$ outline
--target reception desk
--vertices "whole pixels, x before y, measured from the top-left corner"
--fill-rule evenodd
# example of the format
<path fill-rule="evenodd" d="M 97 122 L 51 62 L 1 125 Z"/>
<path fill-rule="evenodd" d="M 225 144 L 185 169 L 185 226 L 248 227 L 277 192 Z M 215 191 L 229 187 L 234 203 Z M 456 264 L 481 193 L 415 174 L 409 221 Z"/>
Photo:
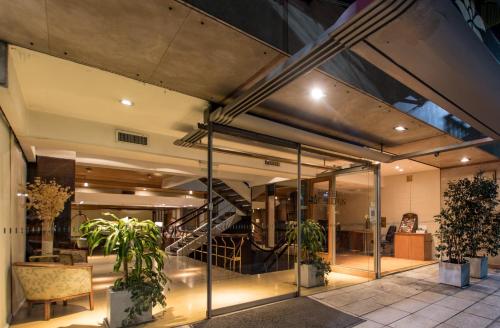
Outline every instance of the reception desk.
<path fill-rule="evenodd" d="M 432 260 L 432 235 L 429 233 L 422 234 L 412 233 L 399 233 L 395 233 L 394 246 L 394 257 L 399 258 L 409 259 L 416 260 Z"/>

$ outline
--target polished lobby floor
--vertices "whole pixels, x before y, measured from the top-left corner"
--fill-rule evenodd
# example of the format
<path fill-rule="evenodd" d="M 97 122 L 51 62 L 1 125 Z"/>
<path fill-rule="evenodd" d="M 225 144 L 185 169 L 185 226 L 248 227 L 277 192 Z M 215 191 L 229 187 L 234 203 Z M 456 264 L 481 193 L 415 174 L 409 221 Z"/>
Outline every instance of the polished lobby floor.
<path fill-rule="evenodd" d="M 155 308 L 154 313 L 157 320 L 145 326 L 150 327 L 170 327 L 204 319 L 206 310 L 206 264 L 186 257 L 169 257 L 165 266 L 167 275 L 171 280 L 167 296 L 167 306 L 163 312 L 161 308 Z M 94 327 L 101 326 L 106 313 L 106 295 L 105 291 L 113 282 L 117 275 L 112 273 L 113 257 L 94 256 L 88 259 L 94 266 L 95 311 L 88 311 L 88 303 L 86 297 L 73 299 L 68 302 L 68 306 L 64 307 L 60 302 L 53 306 L 53 318 L 49 321 L 43 321 L 43 304 L 35 305 L 30 315 L 25 307 L 21 308 L 15 317 L 12 327 L 25 328 L 71 327 L 75 328 Z M 271 297 L 292 293 L 296 291 L 294 270 L 290 270 L 254 275 L 245 275 L 215 267 L 213 267 L 213 308 L 217 309 L 238 304 L 251 302 Z M 368 281 L 365 278 L 338 273 L 331 273 L 329 277 L 329 288 L 338 288 Z M 318 288 L 309 290 L 309 293 L 322 290 Z"/>
<path fill-rule="evenodd" d="M 381 273 L 384 275 L 400 271 L 431 264 L 437 261 L 423 261 L 399 258 L 385 256 L 381 256 Z M 349 254 L 336 254 L 336 264 L 339 266 L 368 271 L 374 271 L 374 256 L 355 254 L 357 255 Z"/>

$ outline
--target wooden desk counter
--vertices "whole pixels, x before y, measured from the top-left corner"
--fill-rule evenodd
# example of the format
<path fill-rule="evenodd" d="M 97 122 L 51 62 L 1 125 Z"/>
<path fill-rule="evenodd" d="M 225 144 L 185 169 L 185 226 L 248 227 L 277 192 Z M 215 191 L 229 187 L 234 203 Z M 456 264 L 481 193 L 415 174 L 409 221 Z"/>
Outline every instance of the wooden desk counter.
<path fill-rule="evenodd" d="M 423 234 L 411 233 L 404 233 L 399 232 L 395 233 L 394 246 L 394 256 L 397 258 L 403 258 L 407 259 L 427 261 L 428 260 L 432 260 L 432 234 L 428 233 Z"/>

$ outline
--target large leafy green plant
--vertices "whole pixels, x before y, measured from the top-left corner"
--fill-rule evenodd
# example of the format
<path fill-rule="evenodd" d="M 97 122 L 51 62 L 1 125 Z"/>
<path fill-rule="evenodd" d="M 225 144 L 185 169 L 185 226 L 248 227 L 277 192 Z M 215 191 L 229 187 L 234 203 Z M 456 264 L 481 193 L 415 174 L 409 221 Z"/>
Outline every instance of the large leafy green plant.
<path fill-rule="evenodd" d="M 301 236 L 301 264 L 309 264 L 314 265 L 317 269 L 317 274 L 324 276 L 326 282 L 326 277 L 331 271 L 331 267 L 318 253 L 322 251 L 326 233 L 323 227 L 318 223 L 309 219 L 300 224 Z M 286 235 L 288 245 L 297 244 L 298 230 L 295 222 L 291 222 L 287 230 Z"/>
<path fill-rule="evenodd" d="M 494 213 L 498 203 L 498 185 L 496 180 L 485 178 L 483 174 L 479 172 L 472 180 L 464 179 L 463 184 L 464 207 L 466 208 L 466 214 L 469 218 L 470 224 L 470 228 L 466 230 L 466 234 L 468 241 L 468 256 L 472 257 L 476 257 L 482 252 L 496 257 L 500 248 L 500 225 L 498 213 Z"/>
<path fill-rule="evenodd" d="M 457 263 L 461 264 L 466 262 L 465 257 L 475 257 L 482 250 L 491 255 L 496 255 L 500 247 L 499 242 L 500 225 L 498 215 L 494 213 L 495 208 L 498 203 L 496 199 L 498 186 L 494 180 L 485 179 L 482 174 L 478 174 L 472 179 L 465 178 L 449 182 L 447 191 L 444 192 L 444 206 L 435 220 L 440 225 L 436 233 L 441 242 L 436 248 L 438 257 L 445 257 L 452 263 Z"/>
<path fill-rule="evenodd" d="M 114 291 L 126 290 L 130 292 L 133 306 L 126 309 L 127 315 L 124 325 L 132 323 L 136 317 L 153 306 L 160 304 L 166 307 L 166 299 L 163 292 L 168 283 L 168 279 L 163 271 L 165 254 L 160 247 L 162 236 L 157 226 L 150 220 L 139 221 L 135 218 L 120 218 L 110 213 L 103 213 L 110 219 L 94 219 L 82 224 L 80 228 L 84 237 L 88 240 L 90 255 L 99 245 L 103 245 L 104 255 L 116 254 L 116 260 L 114 266 L 115 273 L 123 269 L 123 277 L 116 280 L 113 287 Z"/>

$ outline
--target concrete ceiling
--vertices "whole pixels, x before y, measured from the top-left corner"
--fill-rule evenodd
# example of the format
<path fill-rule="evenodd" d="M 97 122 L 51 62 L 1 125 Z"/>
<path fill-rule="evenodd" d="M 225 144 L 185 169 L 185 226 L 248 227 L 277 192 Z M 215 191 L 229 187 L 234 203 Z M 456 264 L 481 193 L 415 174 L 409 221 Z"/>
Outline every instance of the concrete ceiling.
<path fill-rule="evenodd" d="M 255 79 L 286 56 L 267 45 L 205 14 L 173 0 L 154 0 L 143 2 L 131 0 L 113 0 L 96 2 L 88 0 L 30 0 L 18 1 L 0 0 L 3 18 L 0 22 L 0 38 L 10 43 L 86 65 L 66 65 L 67 61 L 26 51 L 28 56 L 20 55 L 17 60 L 25 67 L 17 70 L 27 106 L 33 110 L 108 123 L 139 130 L 179 136 L 200 119 L 207 101 L 223 102 L 249 86 Z M 263 107 L 252 110 L 255 114 L 331 136 L 340 137 L 369 146 L 387 145 L 397 154 L 409 151 L 405 144 L 442 138 L 442 132 L 318 71 L 313 71 L 273 96 Z M 312 85 L 324 85 L 327 96 L 323 102 L 314 105 L 307 95 Z M 132 97 L 136 105 L 127 111 L 117 102 L 122 97 Z M 404 124 L 410 129 L 400 135 L 392 129 L 396 124 Z M 425 156 L 421 161 L 445 167 L 450 162 L 437 162 Z M 123 79 L 103 71 L 113 72 L 135 80 Z M 479 149 L 476 158 L 488 157 Z"/>

